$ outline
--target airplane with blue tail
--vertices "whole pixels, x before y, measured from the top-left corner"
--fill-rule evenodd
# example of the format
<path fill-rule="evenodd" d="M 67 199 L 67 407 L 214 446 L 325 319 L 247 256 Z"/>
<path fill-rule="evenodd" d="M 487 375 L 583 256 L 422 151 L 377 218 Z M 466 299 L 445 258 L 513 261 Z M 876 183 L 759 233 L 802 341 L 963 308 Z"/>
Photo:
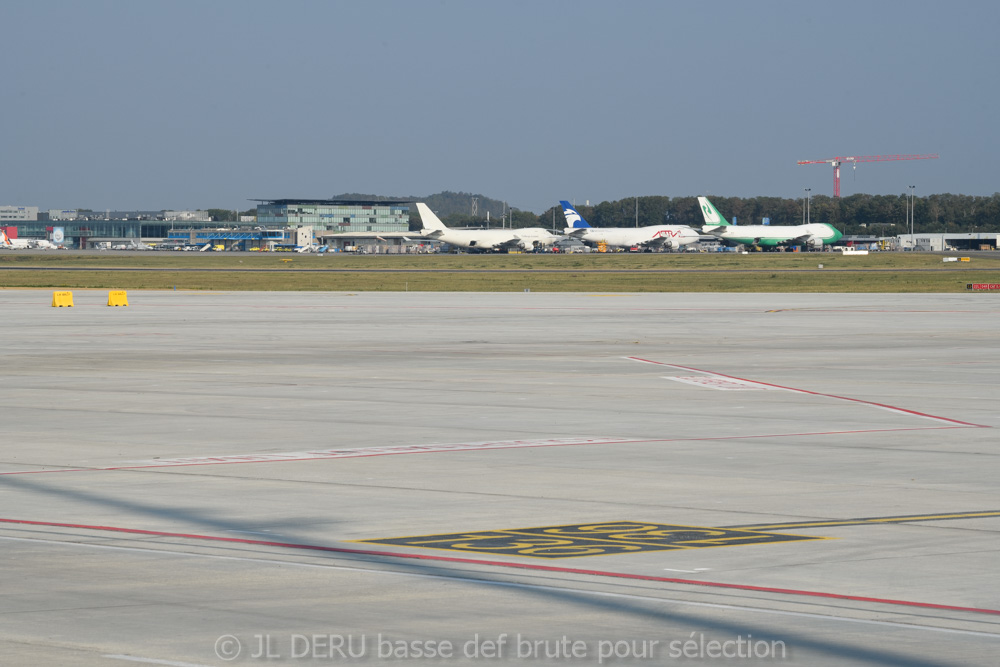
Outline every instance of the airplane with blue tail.
<path fill-rule="evenodd" d="M 630 228 L 591 227 L 568 201 L 560 201 L 567 224 L 564 233 L 589 245 L 595 246 L 603 243 L 610 247 L 640 247 L 651 250 L 675 250 L 699 240 L 699 232 L 687 225 L 658 225 Z"/>

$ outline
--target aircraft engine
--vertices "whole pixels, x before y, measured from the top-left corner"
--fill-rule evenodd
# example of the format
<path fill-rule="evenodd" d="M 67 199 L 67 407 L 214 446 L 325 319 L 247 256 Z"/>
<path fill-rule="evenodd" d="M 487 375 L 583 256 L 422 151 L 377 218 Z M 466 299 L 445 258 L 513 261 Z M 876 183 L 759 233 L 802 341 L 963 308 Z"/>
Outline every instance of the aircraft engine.
<path fill-rule="evenodd" d="M 805 245 L 809 248 L 815 250 L 821 250 L 823 246 L 823 239 L 816 237 L 811 237 L 807 239 Z"/>

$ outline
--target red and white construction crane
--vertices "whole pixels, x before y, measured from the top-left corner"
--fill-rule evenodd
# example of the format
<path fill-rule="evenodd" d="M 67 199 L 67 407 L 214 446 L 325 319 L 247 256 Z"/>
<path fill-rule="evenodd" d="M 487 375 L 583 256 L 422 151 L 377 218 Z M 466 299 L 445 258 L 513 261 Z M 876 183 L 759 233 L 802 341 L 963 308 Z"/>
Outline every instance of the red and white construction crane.
<path fill-rule="evenodd" d="M 900 160 L 935 159 L 939 157 L 937 154 L 928 154 L 924 155 L 892 155 L 837 157 L 823 160 L 799 161 L 796 163 L 800 165 L 809 164 L 832 164 L 834 168 L 834 197 L 840 198 L 840 167 L 843 162 L 852 162 L 855 169 L 858 162 L 874 162 Z"/>

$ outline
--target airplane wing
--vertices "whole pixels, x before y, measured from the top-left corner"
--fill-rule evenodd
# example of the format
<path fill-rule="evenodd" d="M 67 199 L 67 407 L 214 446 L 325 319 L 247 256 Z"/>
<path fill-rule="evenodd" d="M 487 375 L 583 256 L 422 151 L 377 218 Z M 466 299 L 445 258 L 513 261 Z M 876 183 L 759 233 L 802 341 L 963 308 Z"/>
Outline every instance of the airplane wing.
<path fill-rule="evenodd" d="M 665 247 L 669 249 L 679 249 L 683 244 L 680 238 L 677 238 L 665 236 L 656 236 L 639 243 L 640 246 L 653 249 L 660 249 Z"/>
<path fill-rule="evenodd" d="M 500 248 L 508 248 L 517 247 L 521 246 L 524 242 L 517 236 L 515 235 L 510 238 L 506 240 L 495 242 L 492 247 L 499 249 Z"/>

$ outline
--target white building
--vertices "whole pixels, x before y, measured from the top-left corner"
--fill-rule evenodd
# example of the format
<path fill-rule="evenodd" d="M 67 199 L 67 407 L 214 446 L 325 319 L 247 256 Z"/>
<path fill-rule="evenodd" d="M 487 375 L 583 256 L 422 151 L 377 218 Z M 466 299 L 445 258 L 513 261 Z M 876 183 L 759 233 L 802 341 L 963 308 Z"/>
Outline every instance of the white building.
<path fill-rule="evenodd" d="M 192 211 L 175 211 L 163 210 L 163 219 L 166 221 L 210 221 L 211 219 L 210 215 L 205 211 L 198 210 Z"/>
<path fill-rule="evenodd" d="M 997 250 L 1000 246 L 1000 236 L 994 232 L 990 233 L 962 233 L 958 232 L 948 233 L 931 233 L 921 232 L 913 234 L 902 234 L 897 237 L 899 247 L 904 249 L 930 251 L 936 252 L 954 250 Z"/>
<path fill-rule="evenodd" d="M 19 221 L 38 221 L 38 206 L 0 206 L 0 223 Z"/>
<path fill-rule="evenodd" d="M 73 221 L 78 219 L 78 212 L 75 210 L 66 210 L 50 209 L 48 212 L 49 220 L 54 221 Z"/>
<path fill-rule="evenodd" d="M 313 243 L 314 239 L 314 231 L 312 227 L 299 226 L 295 228 L 294 232 L 293 241 L 297 246 L 307 246 Z"/>

